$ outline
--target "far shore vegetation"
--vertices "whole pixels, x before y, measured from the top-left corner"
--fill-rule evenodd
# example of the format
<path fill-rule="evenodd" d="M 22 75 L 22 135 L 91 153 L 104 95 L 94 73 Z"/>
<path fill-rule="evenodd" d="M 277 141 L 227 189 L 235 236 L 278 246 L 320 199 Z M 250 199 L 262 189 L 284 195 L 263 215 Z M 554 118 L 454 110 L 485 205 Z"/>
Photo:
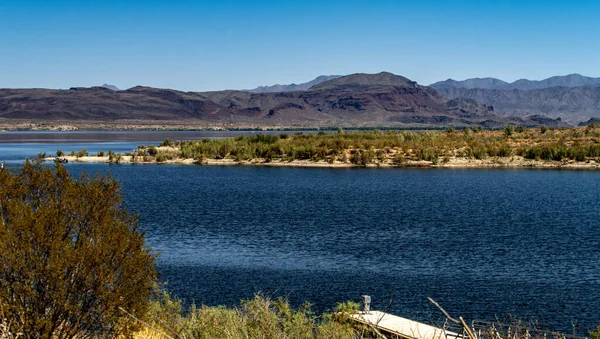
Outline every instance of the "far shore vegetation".
<path fill-rule="evenodd" d="M 589 165 L 600 164 L 600 127 L 592 124 L 585 127 L 562 129 L 552 129 L 545 127 L 530 129 L 520 126 L 491 131 L 478 128 L 446 129 L 442 131 L 379 131 L 345 131 L 341 128 L 332 132 L 303 132 L 272 134 L 259 134 L 226 139 L 183 141 L 166 140 L 156 147 L 142 145 L 128 153 L 100 152 L 91 161 L 118 163 L 126 162 L 137 163 L 163 163 L 176 162 L 206 164 L 265 164 L 292 165 L 302 162 L 306 165 L 315 164 L 337 166 L 398 167 L 421 166 L 457 166 L 480 165 L 484 167 L 497 165 L 510 166 L 533 166 L 544 163 Z M 74 161 L 90 156 L 86 150 L 69 154 Z M 55 154 L 59 157 L 66 155 L 60 150 Z"/>

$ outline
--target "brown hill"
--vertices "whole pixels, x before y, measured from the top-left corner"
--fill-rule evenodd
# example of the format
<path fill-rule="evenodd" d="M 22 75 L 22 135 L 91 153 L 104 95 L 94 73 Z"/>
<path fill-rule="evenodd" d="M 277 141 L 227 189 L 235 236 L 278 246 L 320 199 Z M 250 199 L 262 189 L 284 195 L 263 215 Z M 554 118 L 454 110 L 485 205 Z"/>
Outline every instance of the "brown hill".
<path fill-rule="evenodd" d="M 304 91 L 273 93 L 253 93 L 238 91 L 226 91 L 195 93 L 138 86 L 124 91 L 112 91 L 103 87 L 73 88 L 69 90 L 29 89 L 0 89 L 0 119 L 26 119 L 40 121 L 66 120 L 71 121 L 164 120 L 219 124 L 229 127 L 254 125 L 259 126 L 300 126 L 304 127 L 343 126 L 377 126 L 426 127 L 480 125 L 498 127 L 508 124 L 523 124 L 536 127 L 539 123 L 536 119 L 516 119 L 497 116 L 491 107 L 482 106 L 473 100 L 460 99 L 449 100 L 440 92 L 430 87 L 422 86 L 406 78 L 388 73 L 373 74 L 355 74 L 324 82 Z M 548 125 L 558 125 L 562 122 L 547 119 L 544 123 Z"/>

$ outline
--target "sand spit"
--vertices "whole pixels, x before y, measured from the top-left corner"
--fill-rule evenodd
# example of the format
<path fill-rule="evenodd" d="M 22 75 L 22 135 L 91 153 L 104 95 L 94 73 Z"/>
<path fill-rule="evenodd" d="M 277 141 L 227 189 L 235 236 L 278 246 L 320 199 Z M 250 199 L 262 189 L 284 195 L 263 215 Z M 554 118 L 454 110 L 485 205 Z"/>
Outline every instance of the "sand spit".
<path fill-rule="evenodd" d="M 109 156 L 85 156 L 81 157 L 71 156 L 60 157 L 71 163 L 97 163 L 140 164 L 160 164 L 221 166 L 251 166 L 274 167 L 296 167 L 319 168 L 537 168 L 560 169 L 600 169 L 600 163 L 591 160 L 586 162 L 568 161 L 555 161 L 529 160 L 519 156 L 508 158 L 501 157 L 484 159 L 456 158 L 451 158 L 438 162 L 409 160 L 402 163 L 397 163 L 390 160 L 362 165 L 358 165 L 348 162 L 336 161 L 332 163 L 327 161 L 297 160 L 288 161 L 276 160 L 255 159 L 248 161 L 238 161 L 231 159 L 205 159 L 201 162 L 191 159 L 185 159 L 181 158 L 157 162 L 154 158 L 150 158 L 145 161 L 141 157 L 123 156 L 118 162 L 110 161 Z M 44 159 L 48 161 L 53 161 L 58 158 L 53 157 Z"/>

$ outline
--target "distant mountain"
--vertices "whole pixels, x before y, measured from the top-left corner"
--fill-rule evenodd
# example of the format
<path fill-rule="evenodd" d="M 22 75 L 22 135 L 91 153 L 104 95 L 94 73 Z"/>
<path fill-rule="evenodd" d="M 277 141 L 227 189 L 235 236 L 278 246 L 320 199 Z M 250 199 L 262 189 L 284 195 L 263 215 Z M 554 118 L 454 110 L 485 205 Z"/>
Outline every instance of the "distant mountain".
<path fill-rule="evenodd" d="M 450 98 L 467 98 L 494 107 L 494 111 L 503 116 L 526 116 L 538 114 L 542 114 L 552 118 L 561 118 L 568 123 L 576 124 L 594 117 L 600 117 L 600 87 L 590 86 L 580 87 L 554 87 L 528 90 L 510 89 L 512 90 L 489 89 L 445 88 L 440 91 Z"/>
<path fill-rule="evenodd" d="M 381 72 L 376 74 L 372 74 L 358 73 L 336 78 L 313 86 L 309 89 L 314 90 L 339 89 L 341 88 L 346 89 L 361 90 L 370 87 L 391 87 L 412 88 L 423 87 L 417 85 L 417 83 L 404 77 L 387 72 Z"/>
<path fill-rule="evenodd" d="M 488 89 L 495 89 L 510 85 L 508 83 L 503 81 L 495 78 L 487 78 L 475 78 L 467 79 L 462 81 L 458 81 L 451 79 L 434 83 L 430 86 L 436 89 L 440 90 L 448 88 L 464 88 L 471 89 L 475 88 Z"/>
<path fill-rule="evenodd" d="M 600 78 L 587 77 L 577 74 L 569 74 L 571 75 L 549 77 L 551 78 L 538 81 L 534 80 L 522 79 L 516 81 L 512 83 L 508 83 L 498 79 L 492 78 L 475 78 L 458 81 L 450 79 L 432 84 L 430 86 L 439 90 L 444 90 L 450 88 L 506 90 L 525 90 L 542 89 L 556 87 L 570 87 L 593 86 L 600 87 Z"/>
<path fill-rule="evenodd" d="M 481 125 L 487 127 L 501 127 L 507 124 L 533 126 L 544 124 L 551 126 L 563 126 L 563 122 L 540 116 L 523 118 L 499 117 L 490 106 L 481 105 L 473 99 L 461 98 L 449 99 L 440 92 L 428 86 L 422 86 L 407 78 L 389 73 L 384 72 L 376 74 L 354 74 L 325 81 L 306 90 L 270 93 L 256 93 L 240 91 L 188 92 L 139 86 L 121 91 L 115 91 L 103 87 L 75 88 L 68 90 L 30 89 L 0 89 L 0 119 L 47 121 L 116 121 L 123 120 L 154 121 L 159 120 L 182 121 L 198 124 L 208 123 L 225 127 L 246 126 L 279 126 L 308 128 L 331 126 L 360 127 L 367 126 L 428 127 L 463 126 Z"/>
<path fill-rule="evenodd" d="M 246 113 L 278 125 L 283 125 L 300 121 L 304 124 L 321 124 L 327 126 L 343 125 L 348 126 L 399 126 L 426 127 L 480 125 L 487 127 L 500 127 L 509 124 L 523 124 L 527 126 L 537 126 L 541 124 L 552 126 L 565 125 L 561 122 L 542 117 L 520 119 L 502 118 L 496 115 L 491 108 L 477 103 L 473 100 L 460 98 L 449 100 L 440 92 L 430 87 L 420 85 L 404 77 L 385 72 L 375 74 L 353 74 L 318 84 L 305 91 L 281 93 L 253 93 L 234 91 L 208 92 L 202 94 L 218 105 Z"/>
<path fill-rule="evenodd" d="M 99 87 L 101 87 L 105 88 L 115 91 L 119 91 L 121 90 L 117 87 L 113 85 L 107 84 L 106 83 Z"/>
<path fill-rule="evenodd" d="M 510 87 L 505 89 L 516 89 L 523 90 L 542 89 L 556 87 L 569 87 L 569 88 L 585 86 L 595 86 L 600 87 L 600 78 L 596 78 L 588 77 L 577 74 L 572 74 L 564 76 L 556 76 L 540 81 L 534 81 L 523 79 L 518 80 L 512 83 Z"/>
<path fill-rule="evenodd" d="M 279 85 L 279 84 L 271 86 L 261 86 L 254 89 L 246 90 L 245 91 L 257 93 L 267 93 L 280 92 L 299 91 L 306 90 L 313 86 L 321 83 L 327 81 L 335 79 L 341 77 L 340 75 L 330 75 L 328 76 L 322 75 L 311 81 L 299 84 Z"/>

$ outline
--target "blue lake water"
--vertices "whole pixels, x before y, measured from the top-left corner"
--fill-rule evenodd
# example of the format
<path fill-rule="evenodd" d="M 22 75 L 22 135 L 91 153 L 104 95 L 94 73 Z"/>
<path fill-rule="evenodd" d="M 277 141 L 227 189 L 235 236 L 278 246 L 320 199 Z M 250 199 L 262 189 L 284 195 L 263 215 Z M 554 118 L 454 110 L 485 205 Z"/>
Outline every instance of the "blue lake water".
<path fill-rule="evenodd" d="M 426 321 L 441 320 L 441 313 L 426 300 L 431 296 L 453 315 L 473 319 L 491 320 L 510 314 L 519 319 L 536 322 L 540 327 L 572 332 L 574 323 L 578 334 L 600 323 L 600 171 L 524 170 L 334 169 L 227 167 L 146 165 L 67 164 L 72 172 L 110 173 L 121 182 L 126 207 L 139 214 L 149 245 L 160 253 L 159 267 L 170 291 L 189 302 L 234 305 L 260 291 L 275 296 L 287 296 L 295 304 L 310 300 L 316 310 L 329 310 L 338 302 L 359 299 L 362 294 L 372 295 L 375 308 L 385 308 L 392 297 L 391 313 Z M 12 144 L 13 152 L 20 145 Z"/>

